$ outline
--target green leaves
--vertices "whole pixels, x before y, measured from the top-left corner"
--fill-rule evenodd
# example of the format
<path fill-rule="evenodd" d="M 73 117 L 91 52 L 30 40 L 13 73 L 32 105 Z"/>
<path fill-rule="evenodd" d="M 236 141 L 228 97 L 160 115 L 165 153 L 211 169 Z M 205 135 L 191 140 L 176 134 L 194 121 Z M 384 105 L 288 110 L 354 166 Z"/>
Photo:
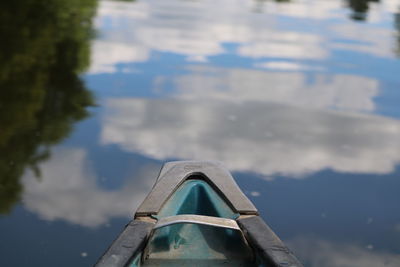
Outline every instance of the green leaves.
<path fill-rule="evenodd" d="M 31 0 L 25 1 L 18 0 L 14 1 L 1 1 L 0 6 L 0 35 L 2 36 L 0 60 L 0 213 L 10 212 L 14 203 L 18 201 L 23 190 L 20 179 L 28 165 L 39 176 L 40 172 L 37 164 L 50 157 L 49 146 L 60 142 L 70 134 L 74 123 L 88 116 L 87 107 L 94 104 L 93 96 L 78 75 L 88 67 L 90 60 L 90 40 L 93 32 L 91 22 L 95 12 L 97 2 L 93 0 Z"/>

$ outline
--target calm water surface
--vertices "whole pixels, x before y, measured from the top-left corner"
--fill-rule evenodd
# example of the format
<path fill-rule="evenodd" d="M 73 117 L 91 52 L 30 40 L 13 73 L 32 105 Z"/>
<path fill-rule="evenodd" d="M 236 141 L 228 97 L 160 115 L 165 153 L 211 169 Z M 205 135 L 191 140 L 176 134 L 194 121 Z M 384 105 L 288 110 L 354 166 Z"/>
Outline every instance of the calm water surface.
<path fill-rule="evenodd" d="M 151 187 L 162 162 L 179 159 L 201 159 L 221 161 L 230 169 L 241 188 L 256 205 L 263 217 L 307 266 L 333 267 L 362 266 L 400 266 L 400 3 L 396 0 L 294 0 L 290 1 L 242 0 L 85 1 L 15 1 L 0 3 L 0 30 L 2 38 L 0 61 L 0 266 L 91 266 L 130 218 Z"/>

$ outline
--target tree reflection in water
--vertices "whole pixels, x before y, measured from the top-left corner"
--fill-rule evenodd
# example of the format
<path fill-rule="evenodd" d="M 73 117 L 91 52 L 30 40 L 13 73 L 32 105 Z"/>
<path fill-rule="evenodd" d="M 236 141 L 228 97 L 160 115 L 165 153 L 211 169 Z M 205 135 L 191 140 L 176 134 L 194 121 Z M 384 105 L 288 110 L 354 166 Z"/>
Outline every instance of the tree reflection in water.
<path fill-rule="evenodd" d="M 19 200 L 23 190 L 20 179 L 26 167 L 32 168 L 39 177 L 40 173 L 36 165 L 50 156 L 49 147 L 59 142 L 69 135 L 74 123 L 88 116 L 86 108 L 94 103 L 92 95 L 78 75 L 89 65 L 90 38 L 92 34 L 91 20 L 95 13 L 96 5 L 96 0 L 15 0 L 0 2 L 0 36 L 2 36 L 0 60 L 0 181 L 0 213 L 8 213 Z"/>
<path fill-rule="evenodd" d="M 371 2 L 380 2 L 380 0 L 347 0 L 349 6 L 352 10 L 354 12 L 350 15 L 352 19 L 362 21 L 366 19 L 369 8 L 370 1 Z"/>
<path fill-rule="evenodd" d="M 352 14 L 350 15 L 351 19 L 359 21 L 363 21 L 366 20 L 371 2 L 379 3 L 381 1 L 379 0 L 346 0 L 347 4 L 348 7 L 352 10 Z M 261 12 L 265 3 L 269 1 L 269 0 L 254 0 L 256 4 L 256 6 L 254 10 L 256 12 Z M 278 3 L 289 3 L 292 1 L 290 0 L 270 0 Z"/>

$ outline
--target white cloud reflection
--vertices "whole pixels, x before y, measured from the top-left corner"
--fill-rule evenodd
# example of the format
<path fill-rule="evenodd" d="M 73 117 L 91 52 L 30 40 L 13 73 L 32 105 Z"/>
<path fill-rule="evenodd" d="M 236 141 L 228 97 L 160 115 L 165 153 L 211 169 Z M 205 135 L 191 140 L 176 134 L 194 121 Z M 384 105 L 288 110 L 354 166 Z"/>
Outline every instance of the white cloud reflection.
<path fill-rule="evenodd" d="M 112 73 L 117 72 L 117 64 L 135 62 L 143 62 L 147 61 L 149 57 L 147 48 L 142 47 L 138 47 L 131 44 L 127 44 L 112 42 L 108 42 L 99 40 L 95 40 L 92 45 L 92 63 L 88 73 L 92 74 L 105 73 Z"/>
<path fill-rule="evenodd" d="M 209 0 L 199 2 L 172 0 L 160 1 L 151 0 L 134 2 L 101 1 L 99 6 L 95 24 L 99 30 L 101 40 L 95 40 L 93 44 L 92 65 L 89 73 L 112 72 L 117 70 L 112 64 L 128 62 L 142 62 L 148 60 L 152 51 L 167 52 L 186 56 L 186 61 L 207 62 L 209 57 L 229 53 L 251 58 L 265 58 L 303 60 L 303 59 L 324 60 L 330 57 L 332 49 L 344 49 L 384 57 L 393 57 L 393 32 L 382 26 L 390 22 L 387 17 L 397 5 L 392 1 L 385 1 L 379 4 L 379 10 L 372 4 L 369 19 L 374 25 L 353 24 L 348 22 L 348 9 L 339 1 L 300 1 L 285 3 L 276 3 L 272 1 L 260 4 L 252 0 L 231 2 L 232 0 L 213 1 Z M 296 19 L 296 24 L 302 29 L 295 31 L 285 27 L 279 21 L 282 16 Z M 225 44 L 236 44 L 234 51 L 227 50 Z M 260 13 L 253 13 L 257 8 L 263 11 Z M 329 21 L 321 24 L 320 20 Z"/>
<path fill-rule="evenodd" d="M 238 50 L 239 54 L 246 57 L 257 58 L 263 58 L 267 57 L 278 58 L 303 59 L 323 59 L 329 56 L 327 50 L 322 47 L 320 43 L 321 43 L 320 37 L 307 35 L 308 34 L 292 34 L 290 35 L 298 35 L 294 36 L 293 41 L 288 42 L 284 42 L 284 35 L 279 39 L 275 43 L 270 40 L 266 40 L 263 42 L 257 42 L 240 46 Z M 311 53 L 308 51 L 314 51 Z M 314 38 L 307 38 L 312 37 Z"/>
<path fill-rule="evenodd" d="M 325 69 L 321 66 L 314 66 L 287 61 L 269 61 L 267 62 L 255 63 L 254 66 L 260 68 L 272 70 L 294 71 L 302 71 L 311 70 L 318 71 L 322 71 Z"/>
<path fill-rule="evenodd" d="M 282 2 L 278 4 L 273 1 L 266 1 L 263 5 L 263 11 L 274 14 L 279 15 L 297 18 L 304 18 L 318 20 L 332 19 L 336 18 L 337 19 L 341 17 L 341 13 L 337 11 L 344 6 L 340 1 L 330 0 L 319 1 L 302 0 Z"/>
<path fill-rule="evenodd" d="M 119 189 L 114 191 L 107 191 L 101 188 L 97 185 L 96 178 L 92 171 L 88 166 L 88 159 L 85 150 L 76 148 L 60 149 L 55 152 L 51 159 L 40 166 L 42 174 L 39 180 L 30 172 L 25 175 L 23 179 L 24 190 L 23 201 L 25 208 L 39 215 L 41 218 L 52 221 L 58 219 L 62 219 L 68 222 L 85 226 L 93 227 L 107 223 L 112 217 L 123 217 L 132 216 L 135 210 L 150 190 L 156 176 L 159 168 L 152 168 L 149 166 L 133 179 Z"/>
<path fill-rule="evenodd" d="M 308 76 L 300 72 L 269 72 L 253 70 L 239 69 L 226 69 L 202 66 L 193 66 L 186 68 L 192 73 L 175 77 L 173 81 L 176 89 L 174 97 L 189 100 L 210 99 L 237 102 L 256 101 L 264 101 L 282 103 L 298 106 L 329 109 L 335 109 L 357 111 L 373 111 L 375 108 L 373 98 L 378 95 L 379 89 L 379 84 L 377 80 L 371 78 L 359 76 L 341 74 L 335 75 L 319 74 L 315 74 Z M 162 83 L 157 83 L 158 91 L 162 90 Z"/>
<path fill-rule="evenodd" d="M 396 43 L 393 40 L 393 31 L 392 29 L 373 26 L 369 25 L 359 24 L 352 24 L 344 23 L 331 26 L 330 31 L 331 29 L 332 33 L 343 39 L 348 41 L 342 42 L 338 41 L 332 42 L 331 47 L 334 49 L 347 50 L 354 51 L 358 53 L 363 53 L 373 55 L 379 57 L 383 57 L 392 58 Z M 355 40 L 352 42 L 348 40 Z"/>
<path fill-rule="evenodd" d="M 318 35 L 304 32 L 298 33 L 282 29 L 274 29 L 275 19 L 272 14 L 256 15 L 251 12 L 254 5 L 253 1 L 242 1 L 236 4 L 226 0 L 217 2 L 213 1 L 190 2 L 171 0 L 166 3 L 162 1 L 150 1 L 134 3 L 128 3 L 105 1 L 101 2 L 95 22 L 97 28 L 101 29 L 101 40 L 112 43 L 118 43 L 132 46 L 133 53 L 124 48 L 122 52 L 118 46 L 108 46 L 107 49 L 100 50 L 95 47 L 100 45 L 95 40 L 92 67 L 92 72 L 104 71 L 109 72 L 112 68 L 104 68 L 102 59 L 109 53 L 115 56 L 107 64 L 119 59 L 123 62 L 129 59 L 133 62 L 143 61 L 151 51 L 168 52 L 186 56 L 187 61 L 207 62 L 208 57 L 226 53 L 224 43 L 235 43 L 239 44 L 237 51 L 239 55 L 247 57 L 275 57 L 305 59 L 321 59 L 327 57 L 328 53 L 321 44 L 323 40 Z M 119 58 L 124 52 L 128 55 L 127 59 Z M 140 55 L 139 59 L 136 52 L 138 46 L 140 50 Z"/>
<path fill-rule="evenodd" d="M 342 243 L 335 243 L 323 240 L 311 238 L 297 238 L 293 240 L 285 242 L 295 253 L 297 257 L 301 258 L 310 267 L 376 267 L 380 266 L 391 267 L 396 267 L 400 266 L 400 255 L 393 253 L 368 249 L 372 245 L 367 245 L 363 247 L 359 245 Z"/>
<path fill-rule="evenodd" d="M 239 171 L 252 171 L 266 175 L 281 173 L 297 177 L 327 168 L 342 172 L 369 173 L 387 174 L 393 171 L 396 164 L 400 162 L 400 123 L 394 120 L 376 116 L 317 110 L 270 103 L 254 102 L 240 103 L 206 100 L 183 101 L 170 99 L 162 100 L 130 99 L 109 99 L 106 104 L 106 112 L 102 126 L 101 139 L 102 144 L 116 144 L 125 150 L 143 154 L 156 159 L 163 160 L 170 158 L 219 160 L 225 163 L 229 169 Z"/>

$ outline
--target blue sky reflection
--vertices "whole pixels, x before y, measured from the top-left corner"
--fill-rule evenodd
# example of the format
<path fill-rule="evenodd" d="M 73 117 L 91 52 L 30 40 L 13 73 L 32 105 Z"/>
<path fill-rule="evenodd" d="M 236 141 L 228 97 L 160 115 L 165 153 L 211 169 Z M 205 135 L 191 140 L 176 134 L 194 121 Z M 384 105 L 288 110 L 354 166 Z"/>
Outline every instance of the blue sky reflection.
<path fill-rule="evenodd" d="M 142 200 L 152 185 L 162 162 L 173 159 L 220 160 L 231 170 L 243 190 L 255 203 L 270 224 L 308 266 L 399 266 L 400 218 L 396 211 L 400 198 L 397 192 L 399 187 L 400 139 L 399 78 L 400 62 L 396 52 L 399 48 L 398 34 L 394 28 L 396 15 L 400 9 L 397 0 L 369 2 L 369 11 L 363 22 L 350 20 L 351 12 L 342 1 L 314 1 L 302 0 L 285 2 L 238 0 L 204 1 L 150 0 L 146 1 L 100 1 L 95 21 L 97 36 L 91 46 L 91 66 L 83 78 L 97 97 L 99 107 L 93 108 L 93 117 L 79 124 L 70 138 L 52 150 L 51 158 L 39 166 L 42 174 L 39 180 L 27 169 L 22 180 L 24 186 L 23 201 L 25 210 L 38 216 L 30 219 L 42 227 L 41 220 L 53 222 L 62 230 L 57 233 L 78 233 L 74 226 L 92 230 L 105 243 L 89 252 L 93 260 L 101 253 Z M 19 229 L 10 227 L 4 240 L 12 240 Z M 11 215 L 0 222 L 9 226 L 16 217 Z M 121 218 L 120 224 L 109 230 L 109 222 Z M 89 250 L 83 248 L 73 252 L 76 257 Z M 15 216 L 26 216 L 19 209 Z M 36 258 L 38 266 L 44 259 Z M 35 245 L 36 237 L 28 241 Z M 86 246 L 95 248 L 89 241 Z"/>

